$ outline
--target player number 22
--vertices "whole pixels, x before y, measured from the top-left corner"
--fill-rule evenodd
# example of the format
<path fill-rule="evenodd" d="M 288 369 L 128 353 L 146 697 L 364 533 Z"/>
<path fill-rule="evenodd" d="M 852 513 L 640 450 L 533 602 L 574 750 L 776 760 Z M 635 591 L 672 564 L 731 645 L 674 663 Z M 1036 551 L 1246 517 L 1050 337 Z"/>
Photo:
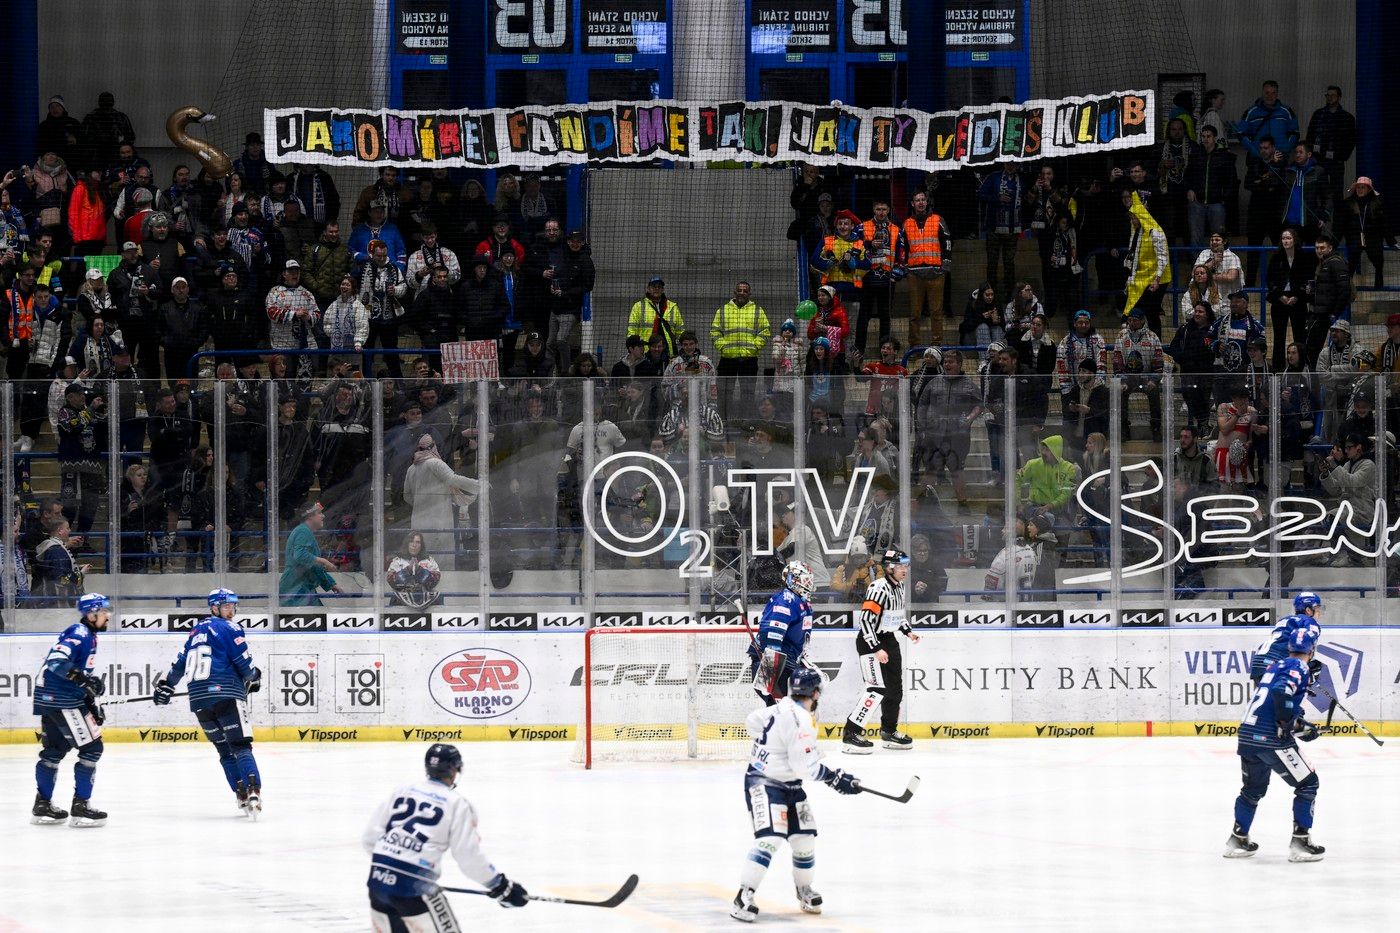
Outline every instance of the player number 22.
<path fill-rule="evenodd" d="M 385 828 L 386 834 L 401 823 L 403 831 L 418 838 L 420 842 L 428 840 L 428 834 L 417 830 L 417 826 L 430 827 L 437 825 L 445 814 L 442 808 L 428 802 L 420 802 L 411 797 L 398 797 L 393 804 L 393 810 Z"/>

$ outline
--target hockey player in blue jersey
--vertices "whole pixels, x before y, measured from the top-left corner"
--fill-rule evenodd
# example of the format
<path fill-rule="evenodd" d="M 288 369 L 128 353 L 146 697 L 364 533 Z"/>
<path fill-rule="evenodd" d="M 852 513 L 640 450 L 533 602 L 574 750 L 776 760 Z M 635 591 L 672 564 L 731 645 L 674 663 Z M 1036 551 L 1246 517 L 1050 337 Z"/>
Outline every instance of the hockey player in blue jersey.
<path fill-rule="evenodd" d="M 1247 858 L 1257 852 L 1258 844 L 1250 840 L 1249 833 L 1258 803 L 1267 791 L 1271 773 L 1276 772 L 1294 789 L 1293 815 L 1294 825 L 1288 860 L 1303 863 L 1321 860 L 1325 849 L 1313 843 L 1310 836 L 1319 778 L 1296 742 L 1316 739 L 1319 728 L 1303 719 L 1302 705 L 1309 681 L 1307 662 L 1312 658 L 1317 642 L 1317 636 L 1306 627 L 1297 627 L 1288 635 L 1287 656 L 1270 664 L 1261 679 L 1238 732 L 1238 753 L 1241 760 L 1243 785 L 1235 804 L 1235 824 L 1224 853 L 1225 858 Z"/>
<path fill-rule="evenodd" d="M 229 589 L 215 589 L 207 596 L 211 615 L 195 625 L 167 674 L 157 679 L 153 700 L 157 705 L 168 705 L 181 678 L 187 681 L 190 707 L 219 756 L 228 784 L 237 796 L 240 808 L 255 821 L 261 810 L 261 779 L 252 750 L 253 733 L 248 721 L 246 697 L 261 688 L 261 672 L 252 663 L 243 629 L 233 622 L 239 597 Z"/>
<path fill-rule="evenodd" d="M 98 699 L 105 691 L 104 679 L 92 673 L 96 666 L 97 632 L 106 631 L 110 617 L 111 600 L 99 593 L 87 593 L 76 601 L 80 620 L 64 629 L 45 659 L 33 697 L 33 713 L 41 717 L 42 747 L 35 770 L 37 790 L 31 821 L 35 824 L 57 824 L 69 820 L 74 827 L 104 826 L 108 814 L 90 807 L 97 762 L 104 751 L 100 728 L 104 719 Z M 55 807 L 51 802 L 60 763 L 71 748 L 79 753 L 74 769 L 75 790 L 71 813 Z"/>
<path fill-rule="evenodd" d="M 1288 654 L 1288 640 L 1292 631 L 1301 628 L 1310 630 L 1316 639 L 1321 637 L 1320 621 L 1323 602 L 1317 594 L 1305 591 L 1296 595 L 1293 601 L 1294 613 L 1279 620 L 1272 631 L 1268 641 L 1259 647 L 1252 659 L 1250 674 L 1251 681 L 1257 686 L 1271 662 L 1285 658 Z M 1309 662 L 1309 671 L 1314 680 L 1321 663 L 1314 660 Z"/>
<path fill-rule="evenodd" d="M 770 707 L 753 709 L 745 723 L 754 740 L 745 779 L 745 794 L 755 841 L 741 869 L 740 885 L 730 916 L 742 922 L 754 922 L 759 914 L 754 895 L 785 838 L 790 848 L 796 892 L 801 911 L 814 914 L 822 912 L 822 898 L 812 887 L 815 868 L 816 827 L 803 783 L 804 779 L 823 782 L 841 794 L 860 793 L 860 783 L 852 774 L 823 765 L 817 745 L 814 715 L 823 684 L 820 673 L 808 668 L 799 668 L 791 673 L 787 696 Z"/>
<path fill-rule="evenodd" d="M 784 571 L 784 588 L 770 598 L 761 616 L 757 638 L 748 648 L 754 689 L 767 705 L 771 706 L 787 694 L 787 684 L 792 673 L 800 666 L 806 666 L 804 657 L 813 619 L 810 597 L 814 589 L 814 574 L 803 561 L 788 562 Z"/>

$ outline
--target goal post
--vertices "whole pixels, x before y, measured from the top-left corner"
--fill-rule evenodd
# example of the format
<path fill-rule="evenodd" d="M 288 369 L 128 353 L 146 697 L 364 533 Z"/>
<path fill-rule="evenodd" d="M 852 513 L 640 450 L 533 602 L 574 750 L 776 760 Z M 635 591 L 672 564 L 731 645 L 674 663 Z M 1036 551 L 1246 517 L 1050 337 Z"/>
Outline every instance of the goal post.
<path fill-rule="evenodd" d="M 736 760 L 748 753 L 751 741 L 744 720 L 761 702 L 752 690 L 748 649 L 752 641 L 745 627 L 623 628 L 599 627 L 585 632 L 582 715 L 573 759 L 588 768 L 601 761 L 667 761 L 685 759 Z"/>

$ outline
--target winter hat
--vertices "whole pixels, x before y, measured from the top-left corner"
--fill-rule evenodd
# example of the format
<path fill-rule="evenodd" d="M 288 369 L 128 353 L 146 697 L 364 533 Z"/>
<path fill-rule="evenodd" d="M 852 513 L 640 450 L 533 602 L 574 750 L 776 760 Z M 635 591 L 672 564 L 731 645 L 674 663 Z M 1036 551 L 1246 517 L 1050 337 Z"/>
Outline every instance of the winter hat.
<path fill-rule="evenodd" d="M 99 281 L 103 279 L 103 275 L 100 269 L 94 268 L 87 270 L 85 278 L 89 281 Z"/>
<path fill-rule="evenodd" d="M 786 319 L 780 327 L 780 332 L 790 332 L 794 334 L 797 334 L 797 324 L 791 319 Z"/>
<path fill-rule="evenodd" d="M 1348 334 L 1351 334 L 1351 326 L 1349 321 L 1343 318 L 1339 318 L 1331 323 L 1329 329 L 1341 331 Z"/>
<path fill-rule="evenodd" d="M 825 292 L 834 300 L 837 294 L 836 289 L 830 285 L 823 285 L 817 290 L 820 292 Z"/>
<path fill-rule="evenodd" d="M 1356 179 L 1351 189 L 1354 194 L 1357 188 L 1363 185 L 1372 188 L 1373 193 L 1375 189 L 1371 178 L 1367 176 L 1361 176 Z"/>

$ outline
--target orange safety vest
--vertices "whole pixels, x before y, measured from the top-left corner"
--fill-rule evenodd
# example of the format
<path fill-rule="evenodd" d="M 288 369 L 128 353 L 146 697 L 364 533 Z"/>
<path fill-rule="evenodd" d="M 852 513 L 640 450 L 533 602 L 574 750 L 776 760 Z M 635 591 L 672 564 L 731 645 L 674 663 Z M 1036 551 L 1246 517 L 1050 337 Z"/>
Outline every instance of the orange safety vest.
<path fill-rule="evenodd" d="M 871 271 L 877 271 L 888 272 L 892 267 L 895 258 L 898 254 L 900 238 L 902 234 L 901 228 L 892 220 L 888 221 L 888 225 L 890 241 L 888 254 L 883 256 L 875 256 L 870 248 L 870 244 L 876 239 L 876 222 L 872 219 L 866 221 L 861 225 L 867 249 L 867 255 L 871 263 Z"/>
<path fill-rule="evenodd" d="M 34 298 L 32 293 L 27 299 L 19 295 L 15 289 L 6 290 L 6 296 L 7 309 L 10 314 L 9 328 L 11 341 L 27 341 L 33 339 L 34 313 Z"/>
<path fill-rule="evenodd" d="M 942 264 L 941 228 L 942 224 L 941 217 L 936 214 L 929 214 L 924 221 L 925 226 L 921 228 L 916 218 L 911 215 L 904 222 L 904 232 L 908 250 L 907 265 L 911 267 L 929 267 L 940 268 Z"/>
<path fill-rule="evenodd" d="M 848 282 L 856 288 L 862 288 L 862 279 L 866 270 L 862 269 L 848 270 L 841 267 L 840 262 L 848 252 L 856 251 L 863 259 L 865 252 L 865 245 L 862 239 L 846 240 L 834 234 L 825 237 L 823 244 L 823 252 L 831 252 L 835 258 L 832 264 L 821 276 L 821 284 Z"/>

